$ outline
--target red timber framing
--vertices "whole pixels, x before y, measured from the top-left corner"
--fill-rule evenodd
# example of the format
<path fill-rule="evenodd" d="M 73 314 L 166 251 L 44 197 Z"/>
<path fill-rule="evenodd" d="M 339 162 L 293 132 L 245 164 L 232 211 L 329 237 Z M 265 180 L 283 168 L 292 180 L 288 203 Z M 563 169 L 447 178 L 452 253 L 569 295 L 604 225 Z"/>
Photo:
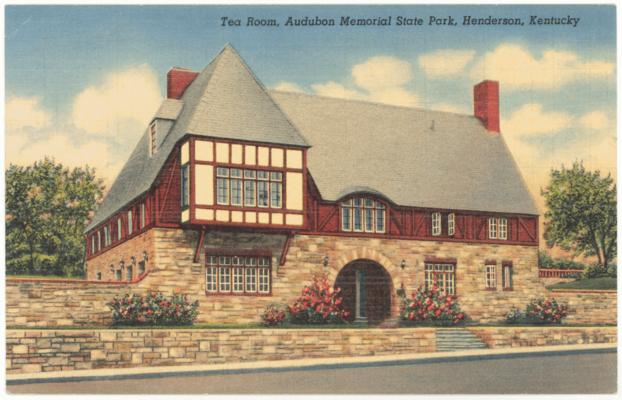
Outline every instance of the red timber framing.
<path fill-rule="evenodd" d="M 295 231 L 294 233 L 293 231 L 288 233 L 287 237 L 282 250 L 279 260 L 279 266 L 284 266 L 286 261 L 287 254 L 289 250 L 291 243 L 295 236 Z"/>

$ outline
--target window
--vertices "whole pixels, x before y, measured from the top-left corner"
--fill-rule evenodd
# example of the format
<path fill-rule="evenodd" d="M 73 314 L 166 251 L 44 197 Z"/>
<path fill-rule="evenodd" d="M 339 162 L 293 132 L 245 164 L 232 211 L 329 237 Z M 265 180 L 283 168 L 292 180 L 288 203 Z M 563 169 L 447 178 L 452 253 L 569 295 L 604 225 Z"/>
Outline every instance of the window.
<path fill-rule="evenodd" d="M 133 232 L 133 214 L 132 210 L 129 210 L 127 214 L 128 226 L 128 235 L 131 235 Z"/>
<path fill-rule="evenodd" d="M 425 285 L 426 289 L 430 290 L 434 284 L 444 293 L 449 294 L 455 294 L 455 264 L 439 263 L 425 263 Z"/>
<path fill-rule="evenodd" d="M 97 231 L 97 249 L 98 251 L 101 250 L 101 232 L 99 231 Z"/>
<path fill-rule="evenodd" d="M 437 236 L 441 235 L 441 231 L 442 227 L 441 222 L 441 213 L 437 212 L 433 212 L 435 213 L 432 213 L 432 234 L 433 236 Z"/>
<path fill-rule="evenodd" d="M 138 262 L 138 274 L 141 275 L 145 272 L 145 267 L 146 263 L 145 260 Z"/>
<path fill-rule="evenodd" d="M 102 280 L 102 274 L 101 272 L 97 272 L 96 277 L 97 280 Z"/>
<path fill-rule="evenodd" d="M 126 268 L 126 280 L 128 281 L 132 281 L 133 277 L 133 268 L 131 265 Z"/>
<path fill-rule="evenodd" d="M 496 265 L 492 264 L 489 264 L 485 265 L 485 274 L 486 288 L 489 289 L 496 289 Z"/>
<path fill-rule="evenodd" d="M 489 218 L 488 221 L 488 225 L 489 239 L 496 239 L 497 237 L 497 219 L 495 218 Z"/>
<path fill-rule="evenodd" d="M 122 238 L 122 220 L 123 219 L 119 218 L 117 220 L 117 240 L 121 240 Z"/>
<path fill-rule="evenodd" d="M 507 219 L 505 218 L 494 218 L 492 217 L 488 219 L 488 225 L 489 239 L 496 239 L 507 240 L 508 236 Z"/>
<path fill-rule="evenodd" d="M 122 273 L 121 269 L 119 269 L 115 271 L 115 277 L 117 281 L 121 281 L 122 279 Z"/>
<path fill-rule="evenodd" d="M 91 238 L 91 254 L 94 254 L 96 252 L 95 235 L 92 235 Z"/>
<path fill-rule="evenodd" d="M 455 215 L 454 213 L 450 213 L 447 217 L 447 226 L 448 234 L 449 236 L 453 236 L 455 233 Z"/>
<path fill-rule="evenodd" d="M 181 207 L 186 209 L 189 205 L 189 164 L 184 164 L 181 168 Z"/>
<path fill-rule="evenodd" d="M 206 293 L 213 293 L 257 294 L 269 294 L 271 291 L 271 261 L 270 257 L 246 256 L 224 256 L 208 255 L 206 262 Z"/>
<path fill-rule="evenodd" d="M 149 131 L 149 144 L 150 156 L 153 156 L 156 152 L 157 148 L 156 147 L 157 134 L 156 125 L 156 121 L 154 121 L 150 124 Z"/>
<path fill-rule="evenodd" d="M 105 226 L 104 229 L 104 247 L 109 246 L 111 243 L 110 228 L 109 226 Z"/>
<path fill-rule="evenodd" d="M 498 221 L 498 238 L 502 240 L 507 240 L 507 219 L 505 218 L 499 218 Z"/>
<path fill-rule="evenodd" d="M 512 264 L 510 263 L 503 263 L 502 268 L 502 285 L 504 290 L 511 289 L 512 289 L 513 286 L 512 281 Z"/>
<path fill-rule="evenodd" d="M 145 226 L 146 215 L 145 212 L 145 204 L 143 203 L 141 203 L 140 208 L 140 229 L 143 229 Z"/>
<path fill-rule="evenodd" d="M 370 198 L 363 198 L 355 197 L 341 203 L 341 225 L 343 231 L 347 231 L 377 233 L 385 233 L 386 208 L 384 204 Z"/>
<path fill-rule="evenodd" d="M 217 205 L 224 205 L 267 208 L 282 208 L 283 180 L 283 174 L 279 172 L 258 171 L 219 167 L 217 170 L 216 190 L 217 194 Z"/>

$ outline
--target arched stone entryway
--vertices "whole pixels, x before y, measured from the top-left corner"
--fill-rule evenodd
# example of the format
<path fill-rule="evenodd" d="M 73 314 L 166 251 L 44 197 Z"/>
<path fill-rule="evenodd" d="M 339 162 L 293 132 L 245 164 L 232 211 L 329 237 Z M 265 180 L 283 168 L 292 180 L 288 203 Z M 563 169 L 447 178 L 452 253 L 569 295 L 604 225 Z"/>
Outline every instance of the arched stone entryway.
<path fill-rule="evenodd" d="M 393 287 L 393 283 L 390 274 L 379 264 L 370 260 L 356 260 L 349 263 L 341 269 L 335 281 L 335 287 L 341 287 L 344 307 L 349 313 L 349 320 L 355 322 L 366 322 L 370 324 L 377 324 L 391 316 Z"/>

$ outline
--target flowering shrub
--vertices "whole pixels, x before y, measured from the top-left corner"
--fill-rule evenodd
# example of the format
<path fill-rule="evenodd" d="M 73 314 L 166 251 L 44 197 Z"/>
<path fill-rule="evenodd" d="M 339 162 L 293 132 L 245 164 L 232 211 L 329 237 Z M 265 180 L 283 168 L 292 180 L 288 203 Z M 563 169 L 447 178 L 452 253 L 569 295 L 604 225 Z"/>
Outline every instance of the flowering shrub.
<path fill-rule="evenodd" d="M 526 306 L 526 315 L 527 321 L 533 323 L 546 324 L 561 323 L 562 319 L 568 315 L 567 306 L 559 303 L 554 299 L 541 299 L 533 300 Z"/>
<path fill-rule="evenodd" d="M 430 322 L 445 325 L 454 325 L 459 323 L 465 319 L 465 313 L 461 311 L 457 302 L 457 296 L 444 294 L 435 286 L 428 290 L 420 287 L 412 295 L 412 299 L 408 299 L 407 295 L 402 296 L 401 316 L 403 320 L 414 322 Z"/>
<path fill-rule="evenodd" d="M 525 317 L 521 310 L 515 307 L 513 307 L 510 312 L 506 315 L 506 323 L 511 324 L 517 324 L 523 321 Z"/>
<path fill-rule="evenodd" d="M 269 305 L 264 312 L 261 317 L 262 319 L 262 323 L 266 326 L 276 326 L 281 324 L 284 322 L 286 315 L 285 311 L 280 309 L 273 305 Z"/>
<path fill-rule="evenodd" d="M 191 303 L 188 302 L 186 295 L 175 294 L 167 298 L 161 293 L 150 293 L 145 296 L 134 294 L 121 297 L 115 296 L 111 302 L 107 303 L 108 307 L 112 310 L 113 324 L 118 325 L 191 325 L 198 315 L 198 301 Z"/>
<path fill-rule="evenodd" d="M 341 323 L 345 322 L 348 316 L 348 312 L 343 309 L 341 293 L 341 288 L 332 288 L 326 275 L 320 275 L 315 277 L 312 283 L 304 288 L 301 294 L 292 305 L 287 306 L 291 322 L 298 324 L 314 324 Z"/>

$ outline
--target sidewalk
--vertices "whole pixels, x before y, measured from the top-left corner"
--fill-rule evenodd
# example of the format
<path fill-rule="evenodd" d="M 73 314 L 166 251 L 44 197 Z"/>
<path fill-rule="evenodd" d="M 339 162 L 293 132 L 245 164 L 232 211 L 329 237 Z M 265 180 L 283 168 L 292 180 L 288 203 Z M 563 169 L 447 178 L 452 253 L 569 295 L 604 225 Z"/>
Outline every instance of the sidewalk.
<path fill-rule="evenodd" d="M 480 349 L 464 351 L 372 356 L 286 360 L 200 365 L 102 369 L 97 369 L 74 371 L 60 371 L 29 374 L 21 374 L 7 375 L 6 380 L 7 385 L 14 384 L 79 381 L 94 380 L 113 380 L 135 378 L 150 378 L 172 376 L 182 376 L 224 374 L 235 374 L 284 371 L 306 369 L 349 368 L 373 366 L 394 365 L 402 365 L 424 363 L 523 357 L 551 353 L 560 354 L 573 354 L 585 352 L 617 352 L 617 344 L 606 343 L 604 344 L 569 345 L 491 349 Z"/>

